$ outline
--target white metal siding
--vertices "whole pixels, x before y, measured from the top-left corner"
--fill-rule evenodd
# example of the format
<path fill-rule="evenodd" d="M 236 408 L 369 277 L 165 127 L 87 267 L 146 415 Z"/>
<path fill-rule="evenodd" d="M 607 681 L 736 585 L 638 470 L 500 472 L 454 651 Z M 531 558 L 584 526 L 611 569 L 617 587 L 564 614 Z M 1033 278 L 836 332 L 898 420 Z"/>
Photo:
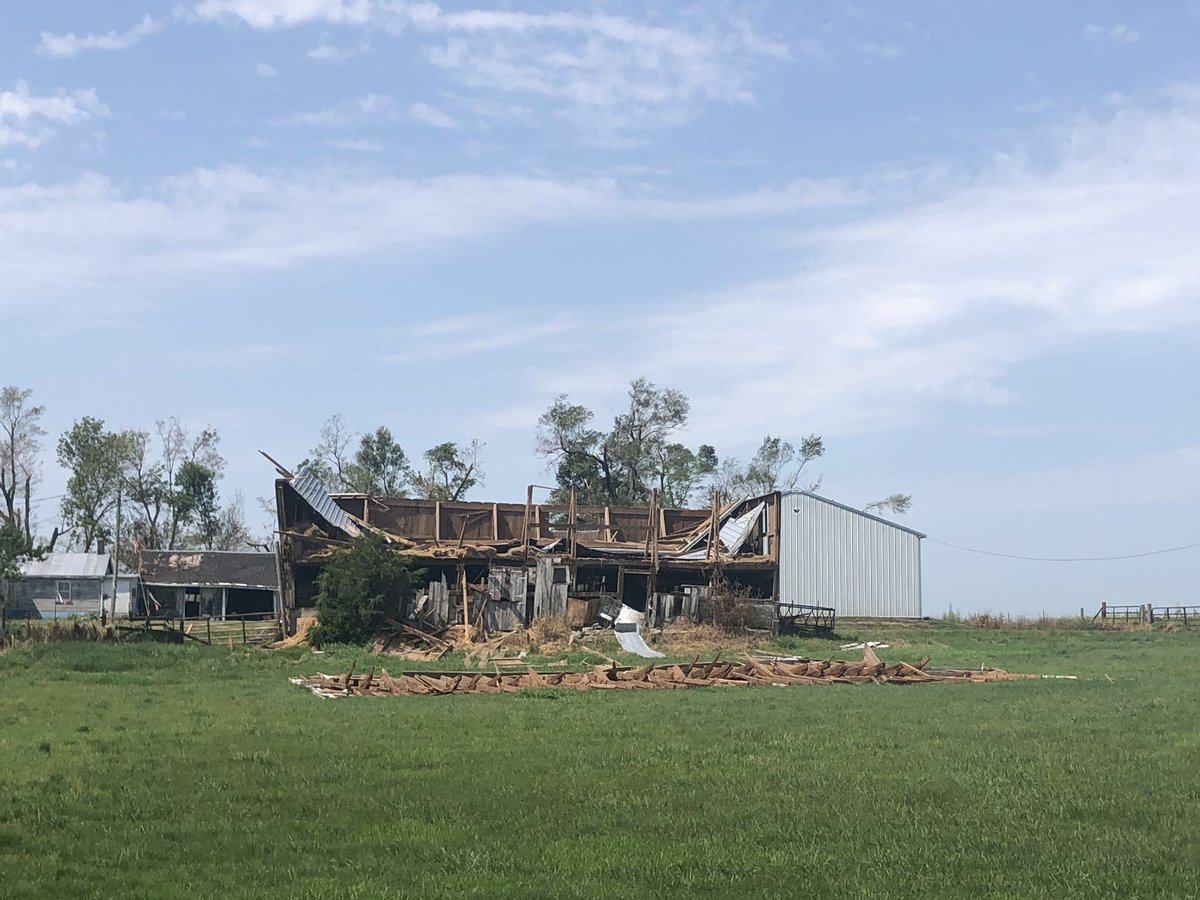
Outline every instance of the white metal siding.
<path fill-rule="evenodd" d="M 809 494 L 794 492 L 781 495 L 781 527 L 779 589 L 781 602 L 833 607 L 840 617 L 921 617 L 920 534 Z"/>

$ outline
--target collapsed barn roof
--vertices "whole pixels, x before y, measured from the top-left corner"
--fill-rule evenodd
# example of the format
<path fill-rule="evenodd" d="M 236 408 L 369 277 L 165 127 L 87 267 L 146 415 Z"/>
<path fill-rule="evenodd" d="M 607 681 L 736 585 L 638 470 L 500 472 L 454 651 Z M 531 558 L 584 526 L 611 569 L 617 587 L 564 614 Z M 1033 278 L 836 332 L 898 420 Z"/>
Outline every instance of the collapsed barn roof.
<path fill-rule="evenodd" d="M 294 474 L 281 469 L 276 491 L 280 535 L 335 546 L 366 533 L 380 534 L 404 554 L 432 558 L 527 560 L 538 555 L 568 556 L 583 559 L 622 561 L 636 559 L 695 564 L 764 561 L 774 555 L 776 495 L 738 499 L 718 509 L 680 509 L 660 507 L 597 507 L 525 503 L 497 503 L 374 497 L 357 493 L 332 493 L 311 473 Z"/>

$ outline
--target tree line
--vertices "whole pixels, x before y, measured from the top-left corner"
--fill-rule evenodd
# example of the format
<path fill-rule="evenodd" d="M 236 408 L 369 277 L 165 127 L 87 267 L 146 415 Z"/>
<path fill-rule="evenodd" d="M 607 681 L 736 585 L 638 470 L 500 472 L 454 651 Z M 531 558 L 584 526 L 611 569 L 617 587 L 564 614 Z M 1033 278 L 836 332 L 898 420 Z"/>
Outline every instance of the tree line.
<path fill-rule="evenodd" d="M 64 493 L 59 499 L 59 523 L 45 540 L 34 529 L 35 490 L 41 479 L 45 433 L 42 423 L 46 407 L 34 403 L 31 390 L 9 385 L 0 390 L 0 570 L 0 578 L 12 578 L 17 560 L 59 549 L 93 552 L 111 546 L 126 565 L 133 565 L 132 550 L 235 549 L 247 546 L 253 538 L 245 519 L 243 496 L 237 491 L 223 504 L 218 490 L 226 463 L 219 450 L 220 436 L 211 425 L 194 434 L 175 417 L 157 421 L 153 430 L 112 430 L 100 419 L 84 415 L 59 437 L 55 446 L 57 461 L 69 475 Z M 115 547 L 119 516 L 122 533 L 120 547 Z"/>
<path fill-rule="evenodd" d="M 663 507 L 681 507 L 708 503 L 715 490 L 727 499 L 793 489 L 819 490 L 823 479 L 809 477 L 811 464 L 825 455 L 824 439 L 814 433 L 793 442 L 768 434 L 745 464 L 734 457 L 719 457 L 713 445 L 703 443 L 692 449 L 677 439 L 688 423 L 690 400 L 681 391 L 657 386 L 643 377 L 631 381 L 625 404 L 607 427 L 601 427 L 594 411 L 559 394 L 538 420 L 534 447 L 556 480 L 549 501 L 566 505 L 573 491 L 579 505 L 646 506 L 655 490 Z M 390 497 L 459 500 L 485 482 L 481 461 L 482 441 L 440 443 L 422 454 L 423 466 L 415 466 L 387 425 L 359 435 L 351 430 L 340 413 L 325 421 L 318 442 L 297 468 L 315 475 L 334 490 Z M 867 505 L 866 510 L 906 513 L 912 502 L 911 494 L 896 493 Z"/>
<path fill-rule="evenodd" d="M 89 552 L 114 543 L 119 509 L 123 533 L 118 553 L 131 563 L 131 549 L 236 549 L 252 543 L 240 492 L 223 504 L 219 490 L 226 463 L 219 450 L 220 435 L 211 425 L 193 433 L 175 417 L 156 421 L 153 429 L 112 430 L 100 419 L 84 415 L 57 439 L 56 459 L 69 475 L 59 508 L 61 524 L 40 543 L 33 527 L 36 489 L 42 473 L 44 407 L 33 402 L 33 391 L 8 385 L 0 395 L 0 579 L 13 577 L 14 561 L 54 546 Z M 706 506 L 715 490 L 726 499 L 798 488 L 814 491 L 821 487 L 821 476 L 812 477 L 811 465 L 826 454 L 822 437 L 812 433 L 793 442 L 768 433 L 748 461 L 719 456 L 711 443 L 688 447 L 680 438 L 688 423 L 690 402 L 686 394 L 639 377 L 630 383 L 625 402 L 609 423 L 602 424 L 594 411 L 562 394 L 557 396 L 537 421 L 534 449 L 555 477 L 550 502 L 567 504 L 573 492 L 580 505 L 646 506 L 656 490 L 662 507 Z M 359 435 L 339 413 L 325 421 L 314 447 L 296 468 L 319 477 L 333 491 L 457 501 L 484 484 L 481 440 L 441 442 L 412 460 L 386 424 Z M 907 512 L 912 495 L 896 493 L 867 505 L 867 511 Z"/>

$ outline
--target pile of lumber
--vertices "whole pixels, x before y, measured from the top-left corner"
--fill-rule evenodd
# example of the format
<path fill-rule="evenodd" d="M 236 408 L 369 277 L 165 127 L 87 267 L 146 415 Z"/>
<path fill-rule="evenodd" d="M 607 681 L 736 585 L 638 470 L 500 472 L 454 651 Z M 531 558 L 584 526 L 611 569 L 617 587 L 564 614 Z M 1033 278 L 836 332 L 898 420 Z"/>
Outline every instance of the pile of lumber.
<path fill-rule="evenodd" d="M 960 669 L 929 666 L 928 656 L 915 664 L 881 662 L 869 647 L 863 661 L 747 658 L 737 662 L 721 662 L 718 655 L 712 661 L 677 664 L 653 664 L 636 668 L 612 664 L 579 671 L 549 671 L 528 666 L 524 672 L 506 671 L 497 666 L 494 671 L 408 671 L 393 675 L 384 670 L 355 674 L 354 668 L 339 677 L 322 674 L 289 680 L 324 698 L 375 695 L 439 695 L 473 693 L 508 693 L 533 688 L 559 687 L 580 690 L 609 689 L 683 689 L 720 686 L 739 687 L 884 683 L 913 684 L 980 683 L 1032 678 L 1039 675 L 1014 674 L 998 668 Z"/>

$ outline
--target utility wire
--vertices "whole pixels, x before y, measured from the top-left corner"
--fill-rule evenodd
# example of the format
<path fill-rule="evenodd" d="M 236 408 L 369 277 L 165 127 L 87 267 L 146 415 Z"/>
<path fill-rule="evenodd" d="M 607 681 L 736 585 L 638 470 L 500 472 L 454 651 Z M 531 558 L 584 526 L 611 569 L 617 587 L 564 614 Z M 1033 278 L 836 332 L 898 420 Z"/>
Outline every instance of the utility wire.
<path fill-rule="evenodd" d="M 1132 554 L 1108 556 L 1088 557 L 1045 557 L 1003 553 L 984 550 L 963 546 L 931 538 L 925 538 L 930 542 L 967 552 L 1001 558 L 1045 562 L 1090 562 L 1113 561 L 1135 559 L 1200 548 L 1200 543 L 1196 543 Z"/>

